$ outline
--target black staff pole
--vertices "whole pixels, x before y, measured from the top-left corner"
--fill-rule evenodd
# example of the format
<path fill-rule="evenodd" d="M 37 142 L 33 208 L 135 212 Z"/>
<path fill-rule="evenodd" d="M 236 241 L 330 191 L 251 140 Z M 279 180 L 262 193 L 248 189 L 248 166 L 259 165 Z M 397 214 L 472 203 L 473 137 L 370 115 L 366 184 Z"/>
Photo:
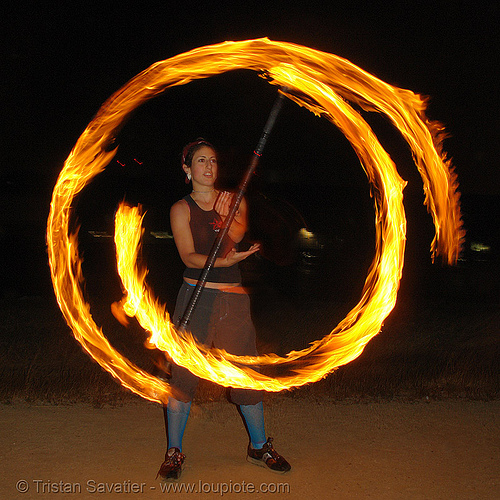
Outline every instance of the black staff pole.
<path fill-rule="evenodd" d="M 256 148 L 253 153 L 253 156 L 245 175 L 241 183 L 235 200 L 231 207 L 222 227 L 213 245 L 206 262 L 202 273 L 195 288 L 178 327 L 180 331 L 184 331 L 192 315 L 207 279 L 207 277 L 214 264 L 221 245 L 222 241 L 227 234 L 246 191 L 249 182 L 258 164 L 268 138 L 283 104 L 286 95 L 281 91 L 274 104 Z M 283 87 L 282 91 L 287 90 Z"/>

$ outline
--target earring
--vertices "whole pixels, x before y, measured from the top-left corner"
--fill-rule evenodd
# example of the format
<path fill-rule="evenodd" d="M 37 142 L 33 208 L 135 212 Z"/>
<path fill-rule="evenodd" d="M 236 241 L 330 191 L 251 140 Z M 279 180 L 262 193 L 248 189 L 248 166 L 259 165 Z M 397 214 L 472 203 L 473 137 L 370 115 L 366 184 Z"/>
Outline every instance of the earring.
<path fill-rule="evenodd" d="M 189 184 L 189 183 L 191 179 L 191 174 L 189 173 L 186 174 L 185 183 L 188 184 Z"/>

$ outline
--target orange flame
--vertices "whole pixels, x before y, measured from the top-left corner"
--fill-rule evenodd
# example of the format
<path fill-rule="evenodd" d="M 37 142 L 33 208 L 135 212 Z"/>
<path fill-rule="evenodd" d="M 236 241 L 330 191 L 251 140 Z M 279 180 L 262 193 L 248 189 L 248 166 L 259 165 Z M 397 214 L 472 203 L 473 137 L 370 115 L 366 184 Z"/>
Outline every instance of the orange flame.
<path fill-rule="evenodd" d="M 121 356 L 107 341 L 93 320 L 81 292 L 82 275 L 76 235 L 68 235 L 72 200 L 110 161 L 115 152 L 109 152 L 115 132 L 128 114 L 141 104 L 169 87 L 236 69 L 249 69 L 265 73 L 273 84 L 289 88 L 288 97 L 318 115 L 324 116 L 341 129 L 353 146 L 372 186 L 376 218 L 376 253 L 366 280 L 360 301 L 332 332 L 303 351 L 293 351 L 282 357 L 271 354 L 257 357 L 237 357 L 221 351 L 209 351 L 195 342 L 189 334 L 180 336 L 174 329 L 164 308 L 155 299 L 145 283 L 146 271 L 137 269 L 137 256 L 141 234 L 141 217 L 137 208 L 120 207 L 117 215 L 115 239 L 119 272 L 127 292 L 126 313 L 136 316 L 142 327 L 150 333 L 149 343 L 169 353 L 173 360 L 199 376 L 227 386 L 279 391 L 319 380 L 337 367 L 347 363 L 359 356 L 370 339 L 380 331 L 383 322 L 395 305 L 403 264 L 406 228 L 402 193 L 405 183 L 399 176 L 393 163 L 367 123 L 348 102 L 356 104 L 364 110 L 384 113 L 399 130 L 410 146 L 415 162 L 423 180 L 426 205 L 432 216 L 436 231 L 431 247 L 432 258 L 440 254 L 450 265 L 458 259 L 462 234 L 456 177 L 442 151 L 443 128 L 425 117 L 425 100 L 410 91 L 393 87 L 337 56 L 292 44 L 261 39 L 206 46 L 155 64 L 135 77 L 107 101 L 79 139 L 67 160 L 54 189 L 48 223 L 47 238 L 52 279 L 58 303 L 76 338 L 96 361 L 131 390 L 150 400 L 165 402 L 170 392 L 168 385 L 140 369 Z M 256 372 L 250 365 L 277 364 L 288 366 L 290 375 L 272 378 Z"/>

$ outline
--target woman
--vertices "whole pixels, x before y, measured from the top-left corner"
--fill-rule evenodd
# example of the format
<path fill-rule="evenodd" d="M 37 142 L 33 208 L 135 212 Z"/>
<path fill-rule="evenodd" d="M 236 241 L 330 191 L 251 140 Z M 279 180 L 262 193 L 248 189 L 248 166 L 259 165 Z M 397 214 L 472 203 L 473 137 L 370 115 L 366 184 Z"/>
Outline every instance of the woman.
<path fill-rule="evenodd" d="M 172 205 L 170 215 L 172 232 L 179 255 L 186 266 L 173 317 L 174 323 L 179 324 L 192 293 L 202 272 L 211 248 L 228 213 L 232 198 L 232 193 L 218 191 L 215 187 L 218 172 L 217 155 L 212 145 L 202 138 L 184 147 L 182 158 L 182 167 L 186 175 L 186 182 L 192 181 L 192 193 Z M 236 355 L 257 355 L 254 325 L 251 320 L 249 298 L 242 286 L 238 263 L 259 250 L 259 244 L 254 244 L 246 251 L 238 251 L 237 246 L 244 236 L 247 229 L 247 210 L 246 203 L 243 199 L 225 239 L 222 243 L 220 251 L 188 324 L 188 329 L 199 342 L 222 349 Z M 168 451 L 158 473 L 164 480 L 177 480 L 180 476 L 185 459 L 182 449 L 182 440 L 192 401 L 199 379 L 183 367 L 172 365 L 172 376 L 170 380 L 173 397 L 169 398 L 165 413 L 168 438 Z M 239 407 L 250 437 L 246 460 L 279 473 L 285 473 L 291 468 L 288 462 L 273 449 L 272 438 L 266 439 L 261 391 L 230 388 L 230 400 Z"/>

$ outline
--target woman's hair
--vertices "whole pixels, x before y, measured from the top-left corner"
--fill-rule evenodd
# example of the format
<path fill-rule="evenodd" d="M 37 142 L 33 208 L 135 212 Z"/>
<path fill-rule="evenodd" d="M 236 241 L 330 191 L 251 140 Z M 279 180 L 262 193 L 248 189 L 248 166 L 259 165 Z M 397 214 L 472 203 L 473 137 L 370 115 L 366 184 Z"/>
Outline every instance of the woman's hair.
<path fill-rule="evenodd" d="M 203 138 L 198 138 L 197 140 L 192 142 L 188 144 L 183 148 L 182 155 L 182 165 L 186 165 L 189 167 L 191 167 L 192 160 L 194 155 L 199 148 L 206 146 L 211 148 L 215 151 L 214 146 Z"/>

